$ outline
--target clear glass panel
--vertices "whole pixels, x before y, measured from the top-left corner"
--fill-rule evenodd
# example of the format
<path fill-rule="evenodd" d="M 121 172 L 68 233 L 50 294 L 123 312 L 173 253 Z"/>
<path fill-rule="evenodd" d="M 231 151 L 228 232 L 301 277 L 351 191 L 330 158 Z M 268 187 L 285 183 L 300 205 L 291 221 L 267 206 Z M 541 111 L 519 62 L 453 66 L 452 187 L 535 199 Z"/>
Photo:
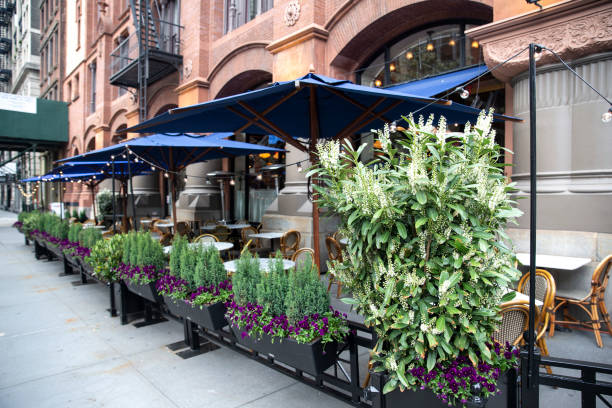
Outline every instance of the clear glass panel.
<path fill-rule="evenodd" d="M 384 53 L 379 54 L 364 70 L 360 71 L 361 75 L 361 84 L 364 85 L 374 87 L 381 87 L 384 83 Z"/>

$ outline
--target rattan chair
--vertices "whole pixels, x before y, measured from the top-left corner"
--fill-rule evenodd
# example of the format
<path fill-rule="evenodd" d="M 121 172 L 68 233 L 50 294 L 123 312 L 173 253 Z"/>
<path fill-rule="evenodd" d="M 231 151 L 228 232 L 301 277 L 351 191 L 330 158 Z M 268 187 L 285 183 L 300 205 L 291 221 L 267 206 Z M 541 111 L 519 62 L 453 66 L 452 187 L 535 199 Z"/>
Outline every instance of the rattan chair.
<path fill-rule="evenodd" d="M 217 237 L 219 241 L 227 241 L 231 234 L 231 230 L 225 226 L 223 225 L 217 225 L 212 233 L 213 234 Z"/>
<path fill-rule="evenodd" d="M 527 330 L 529 322 L 529 307 L 528 303 L 520 301 L 522 302 L 511 302 L 504 305 L 501 309 L 500 313 L 502 317 L 502 321 L 497 331 L 493 333 L 493 336 L 496 341 L 503 345 L 507 342 L 515 347 L 523 341 L 523 333 Z"/>
<path fill-rule="evenodd" d="M 102 238 L 106 239 L 110 239 L 114 234 L 113 230 L 111 229 L 112 230 L 104 231 L 102 234 Z"/>
<path fill-rule="evenodd" d="M 248 236 L 252 234 L 256 234 L 259 232 L 253 227 L 252 226 L 241 229 L 241 242 L 243 243 L 243 247 L 240 252 L 234 251 L 230 251 L 230 256 L 238 257 L 244 252 L 244 248 L 247 248 L 250 253 L 259 255 L 261 257 L 267 257 L 270 252 L 268 248 L 263 248 L 261 244 L 261 240 L 257 238 L 251 238 Z"/>
<path fill-rule="evenodd" d="M 203 242 L 201 243 L 212 242 L 217 242 L 219 241 L 217 237 L 215 235 L 209 234 L 201 234 L 193 240 L 194 243 Z"/>
<path fill-rule="evenodd" d="M 94 226 L 96 225 L 96 221 L 92 219 L 89 219 L 87 220 L 82 223 L 84 225 L 82 226 L 90 225 Z"/>
<path fill-rule="evenodd" d="M 612 253 L 599 263 L 592 276 L 590 288 L 584 287 L 576 287 L 568 289 L 559 289 L 555 297 L 555 304 L 551 316 L 551 321 L 550 336 L 554 336 L 554 330 L 555 324 L 574 325 L 581 325 L 593 329 L 598 347 L 603 348 L 603 343 L 601 337 L 600 330 L 602 323 L 606 326 L 610 335 L 612 335 L 612 329 L 609 316 L 605 302 L 605 290 L 608 283 L 610 270 L 612 266 Z M 572 305 L 581 308 L 588 316 L 590 321 L 579 321 L 569 315 L 567 309 L 568 305 Z M 560 308 L 564 308 L 564 320 L 557 320 L 554 315 Z"/>
<path fill-rule="evenodd" d="M 168 232 L 160 236 L 159 241 L 162 246 L 168 246 L 172 245 L 173 236 L 172 234 Z"/>
<path fill-rule="evenodd" d="M 314 250 L 310 248 L 299 248 L 293 255 L 291 259 L 295 264 L 296 268 L 300 265 L 310 260 L 310 264 L 314 266 L 315 265 L 314 256 Z"/>
<path fill-rule="evenodd" d="M 191 238 L 192 234 L 192 231 L 188 223 L 184 221 L 182 221 L 177 223 L 176 227 L 177 231 L 175 232 L 180 235 L 185 236 L 189 238 Z"/>
<path fill-rule="evenodd" d="M 540 349 L 542 355 L 547 356 L 549 355 L 545 339 L 545 334 L 548 329 L 554 305 L 554 301 L 556 290 L 556 285 L 554 279 L 550 273 L 543 269 L 536 269 L 536 284 L 535 297 L 543 303 L 542 307 L 539 311 L 538 318 L 535 323 L 536 337 L 536 344 Z M 528 271 L 520 280 L 518 284 L 517 291 L 529 296 L 530 286 L 530 274 Z M 545 366 L 548 373 L 552 374 L 551 366 Z"/>
<path fill-rule="evenodd" d="M 330 237 L 326 237 L 325 243 L 328 253 L 329 262 L 333 264 L 334 263 L 339 263 L 343 262 L 342 252 L 340 245 L 334 238 Z M 340 298 L 342 286 L 341 282 L 334 278 L 330 272 L 329 274 L 329 281 L 327 291 L 329 292 L 330 289 L 334 280 L 336 280 L 337 286 L 337 297 Z"/>
<path fill-rule="evenodd" d="M 293 255 L 299 248 L 300 243 L 301 239 L 301 235 L 299 231 L 293 229 L 284 233 L 284 234 L 280 239 L 280 249 L 282 254 L 285 259 L 291 259 Z"/>
<path fill-rule="evenodd" d="M 148 221 L 152 219 L 149 217 L 143 217 L 139 219 L 139 226 L 142 231 L 147 231 L 151 229 L 151 223 L 143 223 L 143 221 Z"/>

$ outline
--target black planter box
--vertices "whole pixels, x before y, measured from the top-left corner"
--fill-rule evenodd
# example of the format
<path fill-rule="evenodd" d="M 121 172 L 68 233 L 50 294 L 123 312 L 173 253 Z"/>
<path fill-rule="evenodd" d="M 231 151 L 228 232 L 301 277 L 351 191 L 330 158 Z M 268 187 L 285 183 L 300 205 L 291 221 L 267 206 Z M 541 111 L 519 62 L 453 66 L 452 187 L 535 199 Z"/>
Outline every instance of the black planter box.
<path fill-rule="evenodd" d="M 162 304 L 164 299 L 158 294 L 154 282 L 145 285 L 137 284 L 132 283 L 126 280 L 125 283 L 130 292 L 134 293 L 138 295 L 143 298 L 152 302 Z"/>
<path fill-rule="evenodd" d="M 301 344 L 294 340 L 289 338 L 281 340 L 276 338 L 273 344 L 271 336 L 263 334 L 261 339 L 255 339 L 249 336 L 242 338 L 241 334 L 242 330 L 237 328 L 232 325 L 231 328 L 239 344 L 264 354 L 270 354 L 278 361 L 297 369 L 315 376 L 322 374 L 325 370 L 333 365 L 337 360 L 337 346 L 337 342 L 327 343 L 324 347 L 320 338 L 308 344 Z"/>
<path fill-rule="evenodd" d="M 226 308 L 224 304 L 220 302 L 211 305 L 197 306 L 193 306 L 188 302 L 181 300 L 175 300 L 167 296 L 164 296 L 164 301 L 171 313 L 177 316 L 185 318 L 200 326 L 210 330 L 218 330 L 227 325 L 227 321 L 225 319 Z"/>
<path fill-rule="evenodd" d="M 47 250 L 55 256 L 56 258 L 60 259 L 63 257 L 63 253 L 62 249 L 58 248 L 60 247 L 49 243 L 46 243 Z"/>
<path fill-rule="evenodd" d="M 398 389 L 383 395 L 382 390 L 386 382 L 386 374 L 373 372 L 371 375 L 371 383 L 378 392 L 371 390 L 372 408 L 401 408 L 414 407 L 441 408 L 448 408 L 449 405 L 436 397 L 429 389 L 412 391 L 406 389 L 403 393 Z M 502 392 L 493 396 L 483 405 L 476 405 L 472 403 L 465 404 L 465 407 L 510 408 L 516 405 L 511 402 L 516 400 L 516 383 L 512 378 L 516 378 L 514 373 L 506 372 L 499 377 L 498 382 L 498 389 Z M 460 408 L 464 406 L 462 403 L 454 407 Z M 515 386 L 511 386 L 512 382 Z M 513 391 L 515 394 L 511 395 Z"/>

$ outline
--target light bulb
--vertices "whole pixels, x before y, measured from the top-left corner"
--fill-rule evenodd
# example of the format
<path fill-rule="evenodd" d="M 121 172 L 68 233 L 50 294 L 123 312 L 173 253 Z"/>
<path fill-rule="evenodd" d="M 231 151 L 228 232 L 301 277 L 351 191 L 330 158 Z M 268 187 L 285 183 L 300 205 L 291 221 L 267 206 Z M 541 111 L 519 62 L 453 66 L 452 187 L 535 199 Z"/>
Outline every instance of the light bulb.
<path fill-rule="evenodd" d="M 396 70 L 396 65 L 393 63 L 391 63 L 389 67 L 389 68 L 391 72 L 395 72 Z"/>
<path fill-rule="evenodd" d="M 263 179 L 262 174 L 258 174 L 256 177 L 257 180 L 261 180 Z"/>
<path fill-rule="evenodd" d="M 460 97 L 463 99 L 467 99 L 470 95 L 469 91 L 466 89 L 462 87 L 457 87 L 455 91 L 459 92 Z"/>
<path fill-rule="evenodd" d="M 113 155 L 111 155 L 111 160 L 114 160 L 115 158 L 115 156 Z"/>
<path fill-rule="evenodd" d="M 139 163 L 139 159 L 137 158 L 135 158 L 134 161 L 135 163 Z"/>
<path fill-rule="evenodd" d="M 406 54 L 406 59 L 410 60 L 414 58 L 414 56 L 412 52 L 410 51 L 409 50 Z"/>
<path fill-rule="evenodd" d="M 449 42 L 450 47 L 451 46 L 455 46 L 456 44 L 455 40 L 452 38 L 451 39 Z"/>
<path fill-rule="evenodd" d="M 477 49 L 475 48 L 479 48 L 479 44 L 478 41 L 474 40 L 473 42 L 472 40 L 471 47 Z"/>
<path fill-rule="evenodd" d="M 603 113 L 601 119 L 603 123 L 610 123 L 612 120 L 612 108 L 609 109 L 609 110 Z"/>
<path fill-rule="evenodd" d="M 188 178 L 186 175 L 184 178 L 185 183 L 186 182 L 188 182 Z"/>
<path fill-rule="evenodd" d="M 169 178 L 169 174 L 166 172 L 164 172 L 164 176 L 165 178 Z"/>
<path fill-rule="evenodd" d="M 153 166 L 151 166 L 151 170 L 154 171 L 155 171 L 155 167 Z"/>
<path fill-rule="evenodd" d="M 233 186 L 235 185 L 235 180 L 233 179 L 232 178 L 229 182 L 230 185 Z"/>
<path fill-rule="evenodd" d="M 106 166 L 110 166 L 110 162 L 108 162 L 107 161 Z"/>
<path fill-rule="evenodd" d="M 434 44 L 430 42 L 426 44 L 426 50 L 432 52 L 430 51 L 434 51 Z"/>
<path fill-rule="evenodd" d="M 298 163 L 297 168 L 297 170 L 300 174 L 303 170 L 301 163 Z"/>
<path fill-rule="evenodd" d="M 126 154 L 124 154 L 123 153 L 122 158 L 127 158 Z"/>
<path fill-rule="evenodd" d="M 378 87 L 382 86 L 382 81 L 380 79 L 376 79 L 374 83 L 376 87 Z"/>

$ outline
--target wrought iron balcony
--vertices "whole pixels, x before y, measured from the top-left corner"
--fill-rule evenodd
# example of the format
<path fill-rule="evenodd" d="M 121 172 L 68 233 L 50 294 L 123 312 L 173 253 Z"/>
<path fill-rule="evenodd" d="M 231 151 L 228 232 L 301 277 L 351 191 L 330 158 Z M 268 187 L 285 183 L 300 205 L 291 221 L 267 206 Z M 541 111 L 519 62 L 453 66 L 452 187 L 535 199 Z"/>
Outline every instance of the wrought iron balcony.
<path fill-rule="evenodd" d="M 0 37 L 0 54 L 9 54 L 11 51 L 11 46 L 12 40 L 9 38 L 4 37 Z"/>
<path fill-rule="evenodd" d="M 10 82 L 12 74 L 12 73 L 8 58 L 5 56 L 0 56 L 0 82 L 6 83 Z"/>
<path fill-rule="evenodd" d="M 111 85 L 137 88 L 139 83 L 138 59 L 140 59 L 148 66 L 147 73 L 147 84 L 151 84 L 176 71 L 182 62 L 181 47 L 181 36 L 182 26 L 168 22 L 152 19 L 153 24 L 149 28 L 149 34 L 145 40 L 145 29 L 141 27 L 142 39 L 142 44 L 139 44 L 138 31 L 134 32 L 120 43 L 111 53 L 110 66 L 111 70 L 110 81 Z"/>

